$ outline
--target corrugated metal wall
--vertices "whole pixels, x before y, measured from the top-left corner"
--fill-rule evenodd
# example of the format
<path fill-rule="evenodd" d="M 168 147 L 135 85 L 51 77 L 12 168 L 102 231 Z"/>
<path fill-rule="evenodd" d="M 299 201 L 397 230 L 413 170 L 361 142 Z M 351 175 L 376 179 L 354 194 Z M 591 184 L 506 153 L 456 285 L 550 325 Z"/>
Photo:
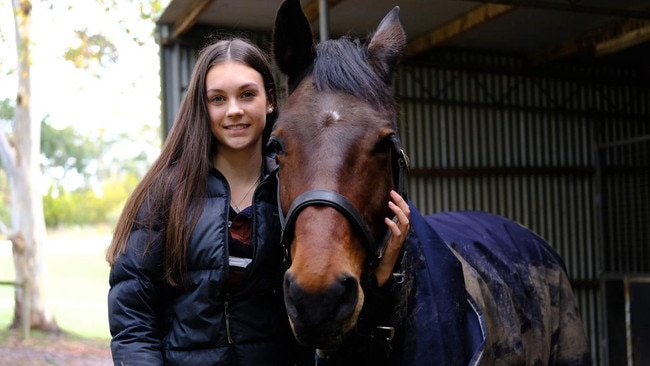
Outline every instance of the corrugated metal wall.
<path fill-rule="evenodd" d="M 411 159 L 409 196 L 423 213 L 452 210 L 475 209 L 493 212 L 518 221 L 545 237 L 565 259 L 587 328 L 596 365 L 607 365 L 607 335 L 602 286 L 604 271 L 623 273 L 634 270 L 632 264 L 624 262 L 616 266 L 605 267 L 605 249 L 617 247 L 612 243 L 604 244 L 601 238 L 606 235 L 601 228 L 619 226 L 613 221 L 618 215 L 600 215 L 599 195 L 605 188 L 614 203 L 623 190 L 632 201 L 650 198 L 636 192 L 648 186 L 632 185 L 633 178 L 614 168 L 624 150 L 611 149 L 605 163 L 597 163 L 604 150 L 614 143 L 650 134 L 650 93 L 648 84 L 638 84 L 633 73 L 609 68 L 581 67 L 545 72 L 527 70 L 521 60 L 513 57 L 442 50 L 434 52 L 425 60 L 405 60 L 400 67 L 396 81 L 396 93 L 400 107 L 400 127 L 404 146 Z M 214 29 L 188 35 L 186 40 L 162 46 L 163 98 L 165 133 L 170 128 L 187 85 L 197 53 L 208 34 L 215 34 Z M 268 48 L 269 34 L 238 32 Z M 646 241 L 636 253 L 640 262 L 648 266 Z M 634 164 L 640 164 L 648 154 L 648 147 L 637 152 Z M 602 188 L 600 184 L 609 180 L 619 182 Z"/>
<path fill-rule="evenodd" d="M 160 71 L 164 74 L 162 78 L 163 82 L 162 88 L 163 98 L 162 109 L 163 107 L 162 115 L 164 123 L 164 136 L 166 137 L 172 125 L 177 114 L 181 101 L 185 94 L 197 56 L 197 49 L 184 46 L 179 43 L 175 43 L 161 49 L 162 66 Z"/>
<path fill-rule="evenodd" d="M 526 70 L 523 61 L 513 57 L 463 52 L 442 51 L 431 54 L 426 61 L 404 61 L 396 80 L 396 92 L 400 106 L 400 127 L 404 146 L 411 159 L 410 197 L 423 213 L 453 210 L 475 209 L 489 211 L 516 220 L 546 238 L 564 258 L 575 289 L 590 338 L 595 364 L 605 364 L 602 353 L 604 328 L 600 280 L 603 271 L 598 209 L 597 148 L 608 141 L 650 133 L 650 93 L 647 85 L 634 85 L 634 74 L 606 69 L 586 68 L 536 74 Z M 620 189 L 643 189 L 629 187 L 626 181 Z M 647 257 L 637 261 L 648 263 Z M 627 180 L 619 174 L 617 179 Z M 622 266 L 619 271 L 629 270 Z"/>
<path fill-rule="evenodd" d="M 630 139 L 602 144 L 598 149 L 598 163 L 600 176 L 602 204 L 601 214 L 603 245 L 603 268 L 606 273 L 631 274 L 650 274 L 650 134 Z"/>
<path fill-rule="evenodd" d="M 612 365 L 622 364 L 621 360 L 628 360 L 627 365 L 647 365 L 650 361 L 650 354 L 647 347 L 650 342 L 650 334 L 648 312 L 648 299 L 650 279 L 650 133 L 617 141 L 608 141 L 598 145 L 598 160 L 599 194 L 601 205 L 599 226 L 602 240 L 603 256 L 603 273 L 602 284 L 604 295 L 604 310 L 607 315 L 604 324 L 608 347 L 603 350 L 603 357 Z"/>

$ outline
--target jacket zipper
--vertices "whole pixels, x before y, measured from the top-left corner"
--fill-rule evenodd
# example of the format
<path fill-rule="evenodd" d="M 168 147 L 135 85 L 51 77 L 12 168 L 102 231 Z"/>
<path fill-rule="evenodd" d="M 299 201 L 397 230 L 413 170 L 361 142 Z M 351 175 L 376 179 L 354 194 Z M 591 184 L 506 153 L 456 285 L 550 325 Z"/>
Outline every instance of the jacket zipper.
<path fill-rule="evenodd" d="M 226 330 L 227 340 L 229 344 L 233 344 L 230 328 L 230 314 L 228 308 L 229 303 L 228 302 L 228 294 L 226 294 L 226 301 L 224 301 L 224 314 L 225 324 Z M 225 240 L 226 264 L 225 262 L 226 273 L 230 272 L 229 259 L 228 261 L 229 255 L 229 243 L 228 236 L 226 236 Z M 230 198 L 228 201 L 227 210 L 226 212 L 228 231 L 232 223 L 231 223 L 229 215 L 229 210 L 230 210 L 229 206 Z M 230 197 L 231 192 L 229 192 Z"/>
<path fill-rule="evenodd" d="M 227 300 L 224 304 L 224 313 L 225 319 L 226 331 L 227 339 L 229 344 L 233 344 L 233 343 L 230 330 L 230 314 L 228 310 L 228 302 Z"/>
<path fill-rule="evenodd" d="M 228 302 L 227 299 L 224 303 L 224 314 L 226 330 L 227 339 L 229 344 L 233 344 L 230 327 L 230 314 L 228 308 Z M 251 232 L 251 237 L 254 238 L 256 237 L 256 226 L 255 222 L 257 218 L 255 209 L 254 208 L 251 220 L 252 225 Z M 265 184 L 266 179 L 263 179 L 253 192 L 253 198 L 252 205 L 254 206 L 256 192 L 259 190 L 261 185 Z M 253 260 L 256 255 L 256 245 L 252 242 L 251 244 L 253 248 Z M 229 254 L 228 248 L 229 244 L 227 238 L 225 243 L 227 256 Z M 226 270 L 229 271 L 229 265 L 227 260 L 226 266 Z M 232 224 L 228 221 L 228 228 Z M 245 277 L 242 281 L 246 281 Z M 228 296 L 226 294 L 226 299 Z M 238 286 L 242 284 L 238 284 Z"/>

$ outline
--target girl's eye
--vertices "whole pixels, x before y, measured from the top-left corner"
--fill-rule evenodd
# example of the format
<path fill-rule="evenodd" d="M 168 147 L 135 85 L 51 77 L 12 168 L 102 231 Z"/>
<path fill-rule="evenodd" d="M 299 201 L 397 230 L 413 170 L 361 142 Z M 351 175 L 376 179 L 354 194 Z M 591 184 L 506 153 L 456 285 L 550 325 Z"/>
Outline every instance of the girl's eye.
<path fill-rule="evenodd" d="M 210 101 L 216 103 L 221 102 L 225 100 L 222 96 L 212 96 L 211 98 L 210 96 Z"/>
<path fill-rule="evenodd" d="M 245 91 L 247 92 L 242 93 L 242 98 L 251 98 L 255 96 L 255 94 L 254 93 L 250 91 Z"/>

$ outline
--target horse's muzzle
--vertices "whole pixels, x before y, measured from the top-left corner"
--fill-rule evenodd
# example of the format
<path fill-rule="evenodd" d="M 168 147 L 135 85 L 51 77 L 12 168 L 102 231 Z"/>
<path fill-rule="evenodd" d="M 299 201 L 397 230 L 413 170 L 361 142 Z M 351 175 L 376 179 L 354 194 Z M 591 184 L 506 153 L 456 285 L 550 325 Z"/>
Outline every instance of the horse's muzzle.
<path fill-rule="evenodd" d="M 314 292 L 307 291 L 297 283 L 291 273 L 286 272 L 284 282 L 284 290 L 287 312 L 296 338 L 305 345 L 312 347 L 324 349 L 334 348 L 342 342 L 346 333 L 356 324 L 357 306 L 359 299 L 359 287 L 357 279 L 351 275 L 345 275 L 341 276 L 327 287 L 324 291 Z"/>

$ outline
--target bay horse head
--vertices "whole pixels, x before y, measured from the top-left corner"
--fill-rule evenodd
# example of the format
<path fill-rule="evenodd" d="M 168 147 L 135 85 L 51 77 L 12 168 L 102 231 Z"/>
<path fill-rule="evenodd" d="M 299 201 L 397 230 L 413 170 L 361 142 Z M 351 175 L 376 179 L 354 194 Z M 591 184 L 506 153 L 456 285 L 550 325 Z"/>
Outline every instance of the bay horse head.
<path fill-rule="evenodd" d="M 284 228 L 282 241 L 291 264 L 285 276 L 284 289 L 288 315 L 297 340 L 309 346 L 324 349 L 337 347 L 355 326 L 364 301 L 363 283 L 368 279 L 381 255 L 388 231 L 384 218 L 392 215 L 387 205 L 391 189 L 399 190 L 403 180 L 404 158 L 400 148 L 396 118 L 396 108 L 391 86 L 397 62 L 406 42 L 406 36 L 398 18 L 399 8 L 391 10 L 367 40 L 347 37 L 314 44 L 312 32 L 298 0 L 286 0 L 278 10 L 273 37 L 273 52 L 278 67 L 288 78 L 288 96 L 275 125 L 269 144 L 277 153 L 279 164 L 278 200 Z"/>

